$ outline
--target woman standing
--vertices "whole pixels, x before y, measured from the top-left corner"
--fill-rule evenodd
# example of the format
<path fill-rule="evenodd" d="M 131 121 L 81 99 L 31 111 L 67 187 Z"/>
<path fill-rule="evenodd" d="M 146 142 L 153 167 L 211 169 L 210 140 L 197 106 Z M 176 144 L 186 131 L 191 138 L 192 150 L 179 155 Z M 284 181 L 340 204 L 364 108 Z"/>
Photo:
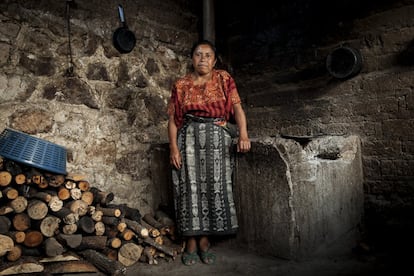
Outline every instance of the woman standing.
<path fill-rule="evenodd" d="M 215 260 L 215 255 L 209 251 L 210 245 L 209 237 L 215 235 L 225 235 L 237 233 L 238 225 L 232 189 L 233 156 L 232 141 L 234 137 L 229 130 L 227 121 L 233 116 L 237 124 L 238 132 L 237 151 L 243 153 L 250 150 L 251 145 L 248 135 L 246 118 L 234 80 L 227 71 L 214 69 L 217 60 L 215 47 L 211 42 L 204 40 L 194 45 L 191 52 L 193 71 L 176 81 L 173 86 L 170 100 L 168 106 L 168 130 L 170 150 L 170 162 L 173 167 L 174 200 L 177 224 L 180 234 L 187 239 L 186 249 L 182 256 L 182 260 L 185 265 L 195 264 L 200 259 L 207 264 L 212 264 Z"/>

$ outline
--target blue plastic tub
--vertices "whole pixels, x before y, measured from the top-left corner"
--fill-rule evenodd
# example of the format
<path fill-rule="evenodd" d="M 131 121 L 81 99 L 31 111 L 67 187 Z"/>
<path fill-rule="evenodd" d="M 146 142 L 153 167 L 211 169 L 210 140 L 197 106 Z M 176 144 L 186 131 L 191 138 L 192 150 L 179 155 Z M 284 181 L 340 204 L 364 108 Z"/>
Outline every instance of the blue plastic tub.
<path fill-rule="evenodd" d="M 66 175 L 66 149 L 63 147 L 45 140 L 35 137 L 25 133 L 8 128 L 6 128 L 0 135 L 0 156 L 18 162 L 37 168 L 53 173 Z"/>

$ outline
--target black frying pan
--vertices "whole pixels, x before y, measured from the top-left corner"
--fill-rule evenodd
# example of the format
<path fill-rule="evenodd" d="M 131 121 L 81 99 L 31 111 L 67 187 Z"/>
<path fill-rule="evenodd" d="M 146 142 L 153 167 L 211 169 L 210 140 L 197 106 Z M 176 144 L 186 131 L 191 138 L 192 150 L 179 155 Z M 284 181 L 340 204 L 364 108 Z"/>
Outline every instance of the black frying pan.
<path fill-rule="evenodd" d="M 122 24 L 122 26 L 116 29 L 113 35 L 113 43 L 115 48 L 121 53 L 128 53 L 132 51 L 135 46 L 136 42 L 136 39 L 134 34 L 128 27 L 125 20 L 123 7 L 120 5 L 118 6 L 119 16 L 120 20 Z"/>

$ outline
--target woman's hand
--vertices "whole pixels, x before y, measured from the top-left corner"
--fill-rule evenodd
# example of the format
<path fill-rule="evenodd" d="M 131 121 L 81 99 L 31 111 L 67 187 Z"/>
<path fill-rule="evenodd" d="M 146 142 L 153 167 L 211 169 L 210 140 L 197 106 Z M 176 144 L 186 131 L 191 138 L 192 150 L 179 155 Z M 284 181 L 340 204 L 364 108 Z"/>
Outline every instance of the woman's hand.
<path fill-rule="evenodd" d="M 176 168 L 176 169 L 180 169 L 182 164 L 182 160 L 181 155 L 178 149 L 178 147 L 170 147 L 170 164 Z"/>
<path fill-rule="evenodd" d="M 239 137 L 237 145 L 237 152 L 245 153 L 246 152 L 250 151 L 251 147 L 251 143 L 249 138 L 245 138 Z"/>

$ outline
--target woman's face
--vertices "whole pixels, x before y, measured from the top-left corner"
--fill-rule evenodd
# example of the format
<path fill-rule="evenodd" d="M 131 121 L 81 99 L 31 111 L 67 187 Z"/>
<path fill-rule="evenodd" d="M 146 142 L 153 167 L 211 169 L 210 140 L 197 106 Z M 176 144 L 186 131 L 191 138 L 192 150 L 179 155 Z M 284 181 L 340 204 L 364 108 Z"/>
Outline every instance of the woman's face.
<path fill-rule="evenodd" d="M 205 75 L 210 73 L 214 67 L 216 62 L 216 58 L 214 52 L 210 46 L 205 44 L 200 44 L 195 50 L 192 57 L 193 66 L 195 71 L 200 75 Z"/>

